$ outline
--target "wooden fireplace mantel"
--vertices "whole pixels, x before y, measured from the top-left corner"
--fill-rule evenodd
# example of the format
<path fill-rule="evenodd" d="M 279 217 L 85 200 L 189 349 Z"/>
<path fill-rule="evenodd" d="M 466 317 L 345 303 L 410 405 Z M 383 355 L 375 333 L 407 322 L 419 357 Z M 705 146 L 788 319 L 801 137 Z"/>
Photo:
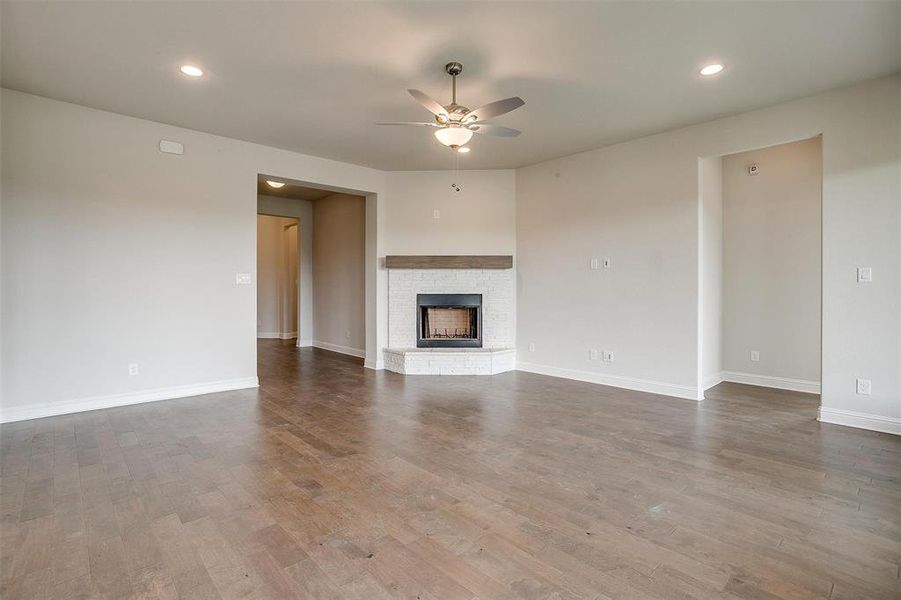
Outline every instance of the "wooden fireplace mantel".
<path fill-rule="evenodd" d="M 389 269 L 510 269 L 513 265 L 513 255 L 507 255 L 387 255 L 385 259 L 385 267 Z"/>

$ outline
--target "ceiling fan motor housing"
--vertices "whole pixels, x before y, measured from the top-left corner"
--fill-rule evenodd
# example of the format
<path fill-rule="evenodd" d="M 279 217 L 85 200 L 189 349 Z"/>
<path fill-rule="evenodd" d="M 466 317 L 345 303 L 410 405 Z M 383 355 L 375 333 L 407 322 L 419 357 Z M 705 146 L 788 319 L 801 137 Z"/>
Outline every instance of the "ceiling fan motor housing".
<path fill-rule="evenodd" d="M 454 76 L 461 74 L 463 70 L 463 65 L 459 62 L 453 61 L 445 64 L 445 70 L 449 75 Z"/>

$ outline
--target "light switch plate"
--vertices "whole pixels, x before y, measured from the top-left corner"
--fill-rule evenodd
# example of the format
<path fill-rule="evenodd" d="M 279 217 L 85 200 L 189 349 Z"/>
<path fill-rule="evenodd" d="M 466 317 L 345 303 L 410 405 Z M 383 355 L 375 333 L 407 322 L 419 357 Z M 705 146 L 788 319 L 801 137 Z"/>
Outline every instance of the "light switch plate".
<path fill-rule="evenodd" d="M 536 346 L 534 342 L 528 344 L 528 351 L 531 352 L 535 352 L 536 348 Z"/>
<path fill-rule="evenodd" d="M 869 283 L 873 281 L 872 276 L 872 267 L 859 267 L 857 270 L 857 281 L 861 283 Z"/>
<path fill-rule="evenodd" d="M 612 262 L 610 258 L 604 258 L 602 264 L 604 269 L 610 269 L 611 267 Z"/>
<path fill-rule="evenodd" d="M 440 219 L 440 210 L 438 209 L 434 209 L 433 212 L 433 219 L 437 219 L 436 220 Z"/>
<path fill-rule="evenodd" d="M 756 350 L 751 350 L 750 353 L 750 360 L 753 362 L 759 362 L 760 358 L 760 352 Z"/>
<path fill-rule="evenodd" d="M 858 378 L 856 381 L 856 393 L 860 395 L 871 395 L 871 380 Z"/>
<path fill-rule="evenodd" d="M 602 354 L 602 358 L 604 362 L 613 362 L 614 360 L 614 356 L 613 352 L 607 351 L 603 351 Z"/>
<path fill-rule="evenodd" d="M 249 285 L 252 283 L 251 274 L 247 273 L 236 273 L 235 282 L 238 285 Z"/>
<path fill-rule="evenodd" d="M 590 349 L 589 352 L 589 360 L 593 361 L 598 359 L 598 350 L 596 349 Z"/>
<path fill-rule="evenodd" d="M 599 269 L 599 260 L 596 258 L 591 258 L 590 261 L 590 269 L 595 270 Z"/>

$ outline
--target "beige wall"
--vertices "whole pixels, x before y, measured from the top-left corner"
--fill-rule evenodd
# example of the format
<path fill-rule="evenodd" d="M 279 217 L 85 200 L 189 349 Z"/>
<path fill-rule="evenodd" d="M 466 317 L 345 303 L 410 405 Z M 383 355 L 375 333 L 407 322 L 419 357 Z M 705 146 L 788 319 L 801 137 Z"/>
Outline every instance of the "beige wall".
<path fill-rule="evenodd" d="M 893 76 L 758 110 L 527 167 L 517 170 L 518 360 L 532 370 L 698 398 L 701 263 L 698 158 L 731 154 L 823 135 L 822 254 L 823 367 L 821 419 L 901 432 L 901 179 L 901 77 Z M 613 363 L 589 362 L 587 348 L 592 345 L 616 352 Z M 609 271 L 589 271 L 590 256 L 611 256 L 614 267 Z M 857 284 L 854 275 L 858 266 L 873 267 L 874 283 Z M 856 395 L 855 378 L 872 380 L 872 396 Z"/>
<path fill-rule="evenodd" d="M 514 254 L 516 247 L 515 211 L 516 205 L 515 172 L 511 170 L 487 170 L 483 171 L 435 171 L 391 172 L 387 174 L 390 200 L 386 208 L 385 254 Z M 457 184 L 462 190 L 455 192 L 450 184 Z"/>
<path fill-rule="evenodd" d="M 384 172 L 73 105 L 4 89 L 2 93 L 2 312 L 2 420 L 11 420 L 256 385 L 256 252 L 257 174 L 269 174 L 325 187 L 371 191 L 384 200 Z M 161 154 L 157 148 L 161 138 L 183 142 L 184 156 Z M 375 253 L 369 259 L 373 312 L 378 293 Z M 250 273 L 251 285 L 236 285 L 236 273 Z M 128 363 L 139 363 L 140 375 L 128 376 Z M 372 334 L 373 355 L 379 340 Z M 374 227 L 378 206 L 374 201 Z"/>
<path fill-rule="evenodd" d="M 257 337 L 290 339 L 297 336 L 297 300 L 298 282 L 297 257 L 298 253 L 297 242 L 297 219 L 264 215 L 259 215 L 257 219 Z"/>
<path fill-rule="evenodd" d="M 725 371 L 792 379 L 818 383 L 820 379 L 821 223 L 822 159 L 820 137 L 809 140 L 726 156 L 723 160 L 723 367 Z M 748 165 L 759 164 L 759 174 L 748 175 Z M 750 361 L 750 350 L 760 351 L 760 362 Z"/>
<path fill-rule="evenodd" d="M 365 243 L 365 198 L 343 194 L 335 194 L 313 202 L 313 276 L 314 280 L 313 297 L 314 345 L 325 348 L 364 356 L 365 348 L 364 263 Z"/>
<path fill-rule="evenodd" d="M 699 311 L 700 315 L 701 365 L 700 381 L 701 389 L 705 389 L 721 381 L 722 363 L 723 280 L 723 161 L 721 157 L 709 157 L 699 160 L 700 192 L 700 268 L 701 278 Z"/>
<path fill-rule="evenodd" d="M 298 346 L 310 346 L 313 338 L 313 266 L 312 262 L 313 236 L 313 206 L 311 201 L 262 195 L 257 197 L 257 210 L 259 214 L 274 215 L 285 217 L 292 217 L 298 219 L 298 235 L 300 236 L 298 294 Z"/>

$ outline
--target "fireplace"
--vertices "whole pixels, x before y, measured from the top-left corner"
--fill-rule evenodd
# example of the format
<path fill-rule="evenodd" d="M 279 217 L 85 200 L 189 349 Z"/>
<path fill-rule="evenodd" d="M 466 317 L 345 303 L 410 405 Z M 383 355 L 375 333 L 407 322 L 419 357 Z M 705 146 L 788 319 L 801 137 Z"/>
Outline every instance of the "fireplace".
<path fill-rule="evenodd" d="M 482 317 L 481 312 L 482 294 L 417 294 L 417 347 L 482 347 Z"/>

